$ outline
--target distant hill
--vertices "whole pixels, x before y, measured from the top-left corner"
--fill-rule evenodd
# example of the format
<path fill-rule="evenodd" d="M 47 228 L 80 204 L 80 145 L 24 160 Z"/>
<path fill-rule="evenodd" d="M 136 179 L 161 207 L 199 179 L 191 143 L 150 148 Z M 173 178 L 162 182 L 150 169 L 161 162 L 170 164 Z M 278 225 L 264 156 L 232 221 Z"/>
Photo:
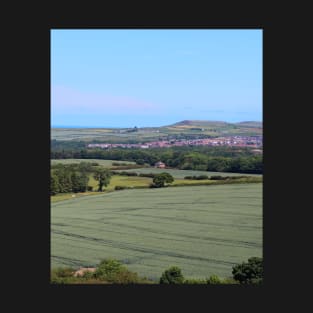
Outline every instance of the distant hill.
<path fill-rule="evenodd" d="M 234 136 L 238 135 L 245 136 L 249 136 L 262 135 L 263 129 L 263 123 L 255 121 L 245 121 L 237 123 L 230 123 L 222 121 L 192 120 L 184 120 L 170 125 L 159 127 L 127 128 L 51 128 L 51 138 L 57 140 L 70 140 L 77 141 L 77 140 L 90 141 L 97 140 L 95 141 L 120 143 L 129 142 L 145 142 L 163 139 L 184 138 L 197 138 L 227 136 Z"/>
<path fill-rule="evenodd" d="M 184 120 L 173 124 L 168 126 L 168 127 L 183 126 L 199 126 L 208 127 L 221 126 L 225 126 L 230 123 L 228 123 L 223 121 L 216 121 L 198 120 Z"/>
<path fill-rule="evenodd" d="M 254 121 L 244 121 L 236 123 L 231 123 L 223 121 L 218 121 L 200 120 L 185 120 L 166 126 L 163 127 L 167 127 L 186 126 L 195 126 L 210 127 L 214 127 L 214 126 L 218 127 L 230 125 L 235 125 L 245 127 L 263 127 L 263 123 L 262 122 Z"/>
<path fill-rule="evenodd" d="M 263 123 L 262 122 L 254 121 L 242 121 L 244 122 L 234 123 L 240 126 L 253 127 L 258 127 L 262 128 L 263 127 Z"/>

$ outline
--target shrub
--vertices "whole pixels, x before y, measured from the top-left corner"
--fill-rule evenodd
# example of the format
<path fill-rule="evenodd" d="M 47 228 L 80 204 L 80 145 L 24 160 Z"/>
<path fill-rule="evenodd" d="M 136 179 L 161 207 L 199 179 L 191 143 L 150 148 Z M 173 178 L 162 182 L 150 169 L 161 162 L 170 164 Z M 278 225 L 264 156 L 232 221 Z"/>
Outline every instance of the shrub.
<path fill-rule="evenodd" d="M 183 283 L 186 284 L 207 284 L 206 280 L 202 279 L 185 279 Z"/>
<path fill-rule="evenodd" d="M 223 284 L 223 281 L 216 275 L 211 275 L 207 280 L 207 284 Z"/>
<path fill-rule="evenodd" d="M 155 177 L 153 179 L 153 183 L 155 186 L 156 187 L 164 187 L 165 183 L 172 183 L 174 180 L 173 176 L 165 172 L 162 172 L 162 173 L 155 175 Z"/>
<path fill-rule="evenodd" d="M 52 270 L 52 274 L 57 276 L 58 277 L 72 277 L 75 271 L 74 269 L 70 267 L 65 267 L 67 268 L 59 268 Z"/>
<path fill-rule="evenodd" d="M 148 173 L 139 173 L 139 175 L 137 176 L 142 177 L 146 177 L 153 178 L 158 174 Z"/>
<path fill-rule="evenodd" d="M 87 186 L 87 191 L 93 191 L 93 187 L 91 186 Z"/>
<path fill-rule="evenodd" d="M 184 179 L 191 179 L 189 180 L 193 179 L 193 176 L 185 176 Z"/>
<path fill-rule="evenodd" d="M 105 259 L 103 260 L 102 260 L 96 269 L 94 273 L 94 277 L 97 278 L 107 280 L 109 281 L 113 279 L 115 274 L 120 272 L 126 269 L 126 268 L 122 266 L 122 265 L 119 261 L 112 259 Z"/>
<path fill-rule="evenodd" d="M 230 176 L 232 177 L 227 176 L 227 178 L 232 179 L 240 179 L 245 178 L 249 178 L 252 176 Z"/>
<path fill-rule="evenodd" d="M 142 280 L 140 278 L 136 272 L 132 272 L 130 271 L 118 261 L 113 259 L 106 259 L 101 261 L 96 270 L 93 274 L 93 277 L 103 281 L 116 284 L 127 284 L 138 283 Z"/>
<path fill-rule="evenodd" d="M 128 166 L 131 164 L 119 162 L 112 162 L 112 166 Z"/>
<path fill-rule="evenodd" d="M 212 180 L 221 180 L 226 179 L 222 176 L 218 175 L 214 175 L 209 178 Z"/>
<path fill-rule="evenodd" d="M 198 176 L 185 176 L 184 179 L 188 179 L 199 180 L 206 180 L 210 178 L 206 175 L 200 175 Z"/>
<path fill-rule="evenodd" d="M 118 173 L 119 175 L 126 176 L 137 176 L 139 175 L 135 172 L 132 172 L 122 171 Z"/>
<path fill-rule="evenodd" d="M 241 284 L 261 284 L 263 280 L 263 259 L 259 257 L 253 257 L 249 258 L 247 263 L 245 262 L 235 265 L 232 270 L 233 278 Z"/>
<path fill-rule="evenodd" d="M 136 162 L 136 164 L 140 165 L 144 165 L 145 163 L 146 162 L 142 159 L 137 159 Z"/>
<path fill-rule="evenodd" d="M 160 278 L 160 284 L 182 284 L 184 281 L 184 277 L 179 267 L 173 266 L 163 272 L 161 277 Z"/>
<path fill-rule="evenodd" d="M 114 274 L 109 281 L 110 281 L 117 284 L 132 284 L 139 283 L 140 281 L 140 279 L 137 273 L 136 272 L 132 272 L 126 269 L 120 271 L 119 272 Z"/>
<path fill-rule="evenodd" d="M 115 190 L 123 190 L 128 188 L 125 186 L 117 186 L 119 185 L 115 186 Z"/>
<path fill-rule="evenodd" d="M 231 277 L 228 277 L 223 280 L 223 284 L 239 284 L 239 282 L 235 280 Z"/>
<path fill-rule="evenodd" d="M 68 267 L 66 268 L 57 268 L 52 270 L 51 273 L 50 282 L 53 284 L 64 284 L 69 283 L 74 280 L 74 279 L 73 275 L 75 271 L 73 268 Z"/>

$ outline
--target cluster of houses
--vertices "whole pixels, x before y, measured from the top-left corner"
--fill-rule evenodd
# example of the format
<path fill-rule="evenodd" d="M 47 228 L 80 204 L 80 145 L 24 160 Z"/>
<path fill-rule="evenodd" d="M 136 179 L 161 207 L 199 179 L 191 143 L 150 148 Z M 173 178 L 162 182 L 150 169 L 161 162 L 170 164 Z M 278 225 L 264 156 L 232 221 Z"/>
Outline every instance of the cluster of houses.
<path fill-rule="evenodd" d="M 262 136 L 231 136 L 229 137 L 208 138 L 202 139 L 194 139 L 190 140 L 186 139 L 174 140 L 165 141 L 167 140 L 154 141 L 145 143 L 133 144 L 100 143 L 98 144 L 88 144 L 87 147 L 90 148 L 100 148 L 104 149 L 115 148 L 138 148 L 142 149 L 155 148 L 159 148 L 177 146 L 239 146 L 243 147 L 247 146 L 256 148 L 260 148 L 263 144 L 263 140 Z"/>

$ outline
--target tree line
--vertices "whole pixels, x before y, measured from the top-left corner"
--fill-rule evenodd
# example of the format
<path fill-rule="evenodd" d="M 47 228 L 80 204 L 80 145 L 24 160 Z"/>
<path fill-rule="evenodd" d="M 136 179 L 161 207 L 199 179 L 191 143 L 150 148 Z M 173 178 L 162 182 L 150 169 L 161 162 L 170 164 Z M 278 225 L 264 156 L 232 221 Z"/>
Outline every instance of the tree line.
<path fill-rule="evenodd" d="M 207 171 L 230 172 L 242 173 L 263 174 L 263 159 L 261 155 L 254 155 L 249 148 L 227 147 L 171 147 L 173 148 L 153 149 L 146 150 L 140 149 L 123 149 L 119 148 L 106 150 L 101 149 L 61 150 L 51 150 L 51 159 L 81 158 L 79 159 L 98 159 L 132 161 L 140 165 L 148 164 L 152 166 L 159 161 L 164 162 L 168 167 L 186 170 L 200 170 Z"/>
<path fill-rule="evenodd" d="M 93 174 L 94 179 L 98 182 L 98 191 L 102 191 L 104 187 L 108 185 L 110 181 L 112 174 L 108 170 L 104 168 L 98 167 L 97 163 L 82 162 L 78 164 L 59 164 L 53 165 L 51 169 L 50 184 L 50 195 L 54 195 L 58 193 L 81 192 L 92 191 L 92 186 L 88 186 L 89 178 L 90 174 Z"/>

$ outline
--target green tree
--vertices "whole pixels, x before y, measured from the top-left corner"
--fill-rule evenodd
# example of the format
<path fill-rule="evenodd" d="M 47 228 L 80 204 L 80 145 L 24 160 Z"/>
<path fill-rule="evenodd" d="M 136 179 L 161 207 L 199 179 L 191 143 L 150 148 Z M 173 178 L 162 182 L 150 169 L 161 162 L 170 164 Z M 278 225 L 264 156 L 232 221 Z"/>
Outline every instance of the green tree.
<path fill-rule="evenodd" d="M 182 163 L 180 167 L 182 169 L 191 170 L 189 169 L 200 170 L 206 170 L 207 166 L 207 162 L 208 160 L 207 156 L 198 152 L 192 152 L 185 154 L 183 157 Z"/>
<path fill-rule="evenodd" d="M 153 186 L 156 187 L 164 187 L 165 183 L 172 183 L 174 180 L 173 176 L 168 173 L 164 172 L 163 173 L 157 174 L 153 179 Z"/>
<path fill-rule="evenodd" d="M 80 173 L 78 172 L 73 172 L 71 176 L 72 186 L 72 191 L 75 192 L 84 192 L 87 190 L 88 180 L 89 180 L 88 177 L 85 172 Z"/>
<path fill-rule="evenodd" d="M 136 162 L 136 164 L 140 165 L 144 165 L 145 162 L 144 159 L 137 159 Z"/>
<path fill-rule="evenodd" d="M 59 191 L 59 192 L 64 193 L 71 192 L 72 190 L 71 173 L 68 168 L 67 168 L 63 165 L 60 166 L 60 167 L 56 169 L 54 173 L 58 177 Z"/>
<path fill-rule="evenodd" d="M 103 185 L 104 186 L 106 187 L 110 182 L 111 175 L 109 171 L 106 169 L 98 169 L 94 174 L 94 179 L 98 181 L 98 190 L 100 193 L 103 189 Z"/>
<path fill-rule="evenodd" d="M 229 158 L 220 157 L 216 157 L 214 158 L 209 158 L 207 165 L 207 170 L 210 171 L 225 172 L 229 171 L 230 167 L 230 162 Z"/>
<path fill-rule="evenodd" d="M 233 278 L 241 284 L 261 284 L 263 280 L 263 259 L 259 257 L 252 257 L 248 259 L 248 262 L 244 262 L 240 264 L 235 265 L 232 270 Z"/>
<path fill-rule="evenodd" d="M 173 266 L 163 272 L 161 277 L 160 278 L 160 284 L 180 284 L 184 283 L 184 277 L 179 267 Z"/>
<path fill-rule="evenodd" d="M 106 281 L 111 283 L 124 284 L 137 283 L 141 280 L 140 279 L 137 273 L 129 271 L 129 270 L 118 261 L 113 259 L 105 259 L 101 261 L 93 275 L 95 278 Z"/>
<path fill-rule="evenodd" d="M 50 194 L 53 195 L 57 194 L 59 191 L 59 185 L 58 176 L 53 173 L 52 172 L 50 179 Z"/>
<path fill-rule="evenodd" d="M 94 271 L 94 276 L 97 278 L 107 278 L 112 275 L 120 272 L 125 269 L 119 261 L 112 259 L 103 259 L 97 267 L 95 273 Z"/>

